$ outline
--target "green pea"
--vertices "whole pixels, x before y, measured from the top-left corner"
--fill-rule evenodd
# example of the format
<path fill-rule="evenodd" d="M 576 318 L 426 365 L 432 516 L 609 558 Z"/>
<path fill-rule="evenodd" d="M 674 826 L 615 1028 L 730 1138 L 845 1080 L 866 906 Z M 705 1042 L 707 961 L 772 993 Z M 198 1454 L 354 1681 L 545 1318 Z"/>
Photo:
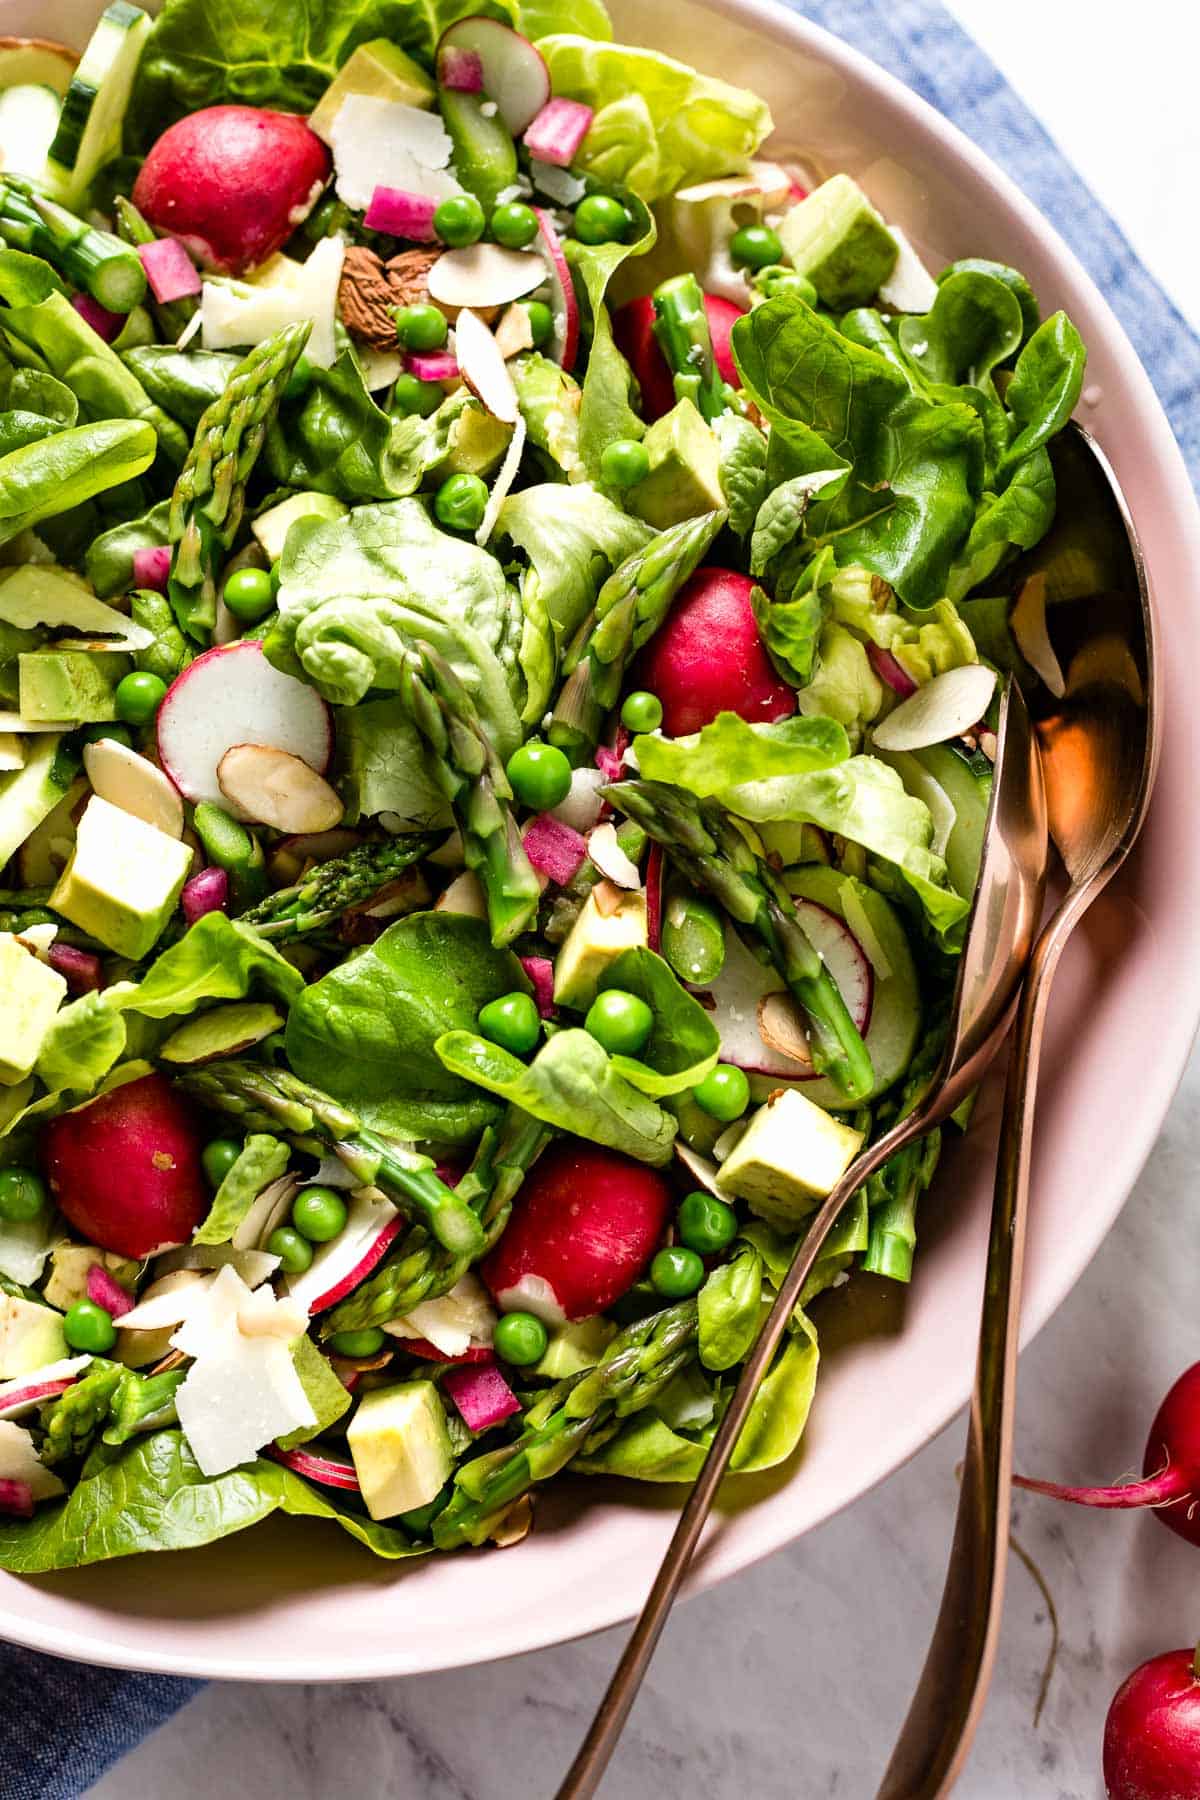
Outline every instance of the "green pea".
<path fill-rule="evenodd" d="M 621 708 L 621 721 L 629 731 L 636 733 L 652 732 L 658 729 L 663 719 L 663 706 L 657 696 L 645 690 L 636 690 L 627 696 Z"/>
<path fill-rule="evenodd" d="M 205 1174 L 211 1186 L 216 1189 L 234 1165 L 243 1147 L 241 1141 L 227 1138 L 220 1138 L 209 1141 L 202 1150 L 201 1159 Z"/>
<path fill-rule="evenodd" d="M 619 489 L 630 488 L 645 479 L 650 469 L 650 458 L 644 444 L 637 439 L 617 439 L 605 446 L 600 458 L 600 471 L 604 482 Z"/>
<path fill-rule="evenodd" d="M 762 225 L 747 225 L 735 232 L 729 246 L 731 257 L 735 264 L 756 269 L 780 262 L 783 254 L 783 246 L 778 234 L 770 228 Z"/>
<path fill-rule="evenodd" d="M 449 476 L 438 489 L 434 502 L 434 510 L 439 522 L 449 529 L 466 532 L 474 532 L 483 519 L 488 500 L 488 488 L 478 475 L 463 471 Z"/>
<path fill-rule="evenodd" d="M 283 1271 L 288 1275 L 301 1274 L 308 1269 L 313 1259 L 312 1245 L 297 1231 L 289 1227 L 279 1227 L 270 1234 L 265 1247 L 268 1252 L 278 1257 Z"/>
<path fill-rule="evenodd" d="M 86 1299 L 75 1303 L 66 1313 L 63 1323 L 63 1334 L 68 1345 L 79 1352 L 102 1355 L 111 1349 L 116 1342 L 117 1328 L 110 1313 L 94 1302 Z"/>
<path fill-rule="evenodd" d="M 247 567 L 235 571 L 225 581 L 222 595 L 226 607 L 240 623 L 253 624 L 265 617 L 275 605 L 270 572 L 254 567 Z"/>
<path fill-rule="evenodd" d="M 478 1012 L 477 1023 L 482 1034 L 514 1055 L 523 1056 L 535 1048 L 540 1035 L 540 1021 L 536 1005 L 530 995 L 522 992 L 513 992 L 487 1004 Z"/>
<path fill-rule="evenodd" d="M 304 1189 L 297 1195 L 292 1208 L 292 1225 L 304 1238 L 313 1243 L 325 1243 L 337 1237 L 346 1225 L 347 1205 L 341 1194 L 332 1188 L 315 1185 Z"/>
<path fill-rule="evenodd" d="M 675 896 L 670 898 L 664 911 L 661 935 L 661 952 L 680 979 L 694 985 L 703 985 L 715 980 L 720 973 L 725 959 L 725 942 L 723 921 L 717 908 L 700 896 Z"/>
<path fill-rule="evenodd" d="M 534 300 L 526 303 L 531 334 L 535 348 L 539 348 L 547 342 L 552 334 L 554 326 L 553 314 L 550 307 L 542 301 Z"/>
<path fill-rule="evenodd" d="M 818 298 L 816 289 L 808 278 L 785 264 L 770 264 L 758 270 L 753 277 L 753 287 L 768 297 L 775 297 L 780 294 L 792 294 L 811 306 L 815 306 Z"/>
<path fill-rule="evenodd" d="M 47 1200 L 47 1189 L 40 1175 L 32 1169 L 16 1166 L 10 1166 L 0 1170 L 0 1219 L 15 1223 L 33 1221 L 43 1210 Z"/>
<path fill-rule="evenodd" d="M 708 1192 L 697 1190 L 686 1195 L 678 1209 L 677 1226 L 682 1245 L 702 1255 L 715 1254 L 728 1247 L 737 1234 L 738 1222 L 734 1209 Z"/>
<path fill-rule="evenodd" d="M 103 722 L 86 725 L 79 733 L 80 741 L 85 744 L 96 743 L 107 740 L 114 741 L 128 748 L 133 747 L 133 735 L 125 725 Z"/>
<path fill-rule="evenodd" d="M 464 247 L 475 243 L 482 237 L 486 221 L 482 205 L 474 195 L 462 194 L 445 199 L 436 209 L 433 219 L 434 230 L 439 238 L 450 247 Z"/>
<path fill-rule="evenodd" d="M 635 1056 L 645 1045 L 653 1029 L 654 1019 L 650 1008 L 639 996 L 617 989 L 609 989 L 597 995 L 586 1015 L 585 1028 L 608 1053 Z"/>
<path fill-rule="evenodd" d="M 664 1298 L 673 1300 L 685 1298 L 695 1293 L 703 1283 L 705 1272 L 703 1262 L 695 1250 L 682 1246 L 672 1246 L 661 1249 L 653 1258 L 650 1268 L 650 1280 L 655 1290 Z"/>
<path fill-rule="evenodd" d="M 702 1110 L 723 1123 L 731 1123 L 741 1117 L 749 1105 L 750 1093 L 748 1078 L 743 1071 L 735 1066 L 718 1064 L 703 1081 L 692 1090 L 692 1097 Z"/>
<path fill-rule="evenodd" d="M 135 726 L 145 725 L 152 719 L 166 692 L 166 683 L 159 677 L 147 671 L 136 671 L 128 674 L 118 684 L 115 695 L 115 705 L 118 716 L 122 721 Z"/>
<path fill-rule="evenodd" d="M 393 388 L 393 410 L 402 415 L 418 415 L 426 417 L 433 413 L 445 398 L 445 391 L 439 383 L 425 381 L 407 371 L 398 376 Z"/>
<path fill-rule="evenodd" d="M 396 313 L 396 332 L 401 346 L 408 351 L 423 353 L 439 350 L 447 342 L 448 322 L 444 313 L 435 305 L 421 303 L 404 306 Z"/>
<path fill-rule="evenodd" d="M 349 1330 L 333 1334 L 329 1340 L 329 1348 L 336 1355 L 347 1358 L 364 1359 L 373 1357 L 381 1350 L 387 1340 L 385 1332 L 378 1328 L 366 1328 L 359 1330 Z"/>
<path fill-rule="evenodd" d="M 531 207 L 518 201 L 497 206 L 491 215 L 491 232 L 496 242 L 505 247 L 517 250 L 527 247 L 538 236 L 539 228 L 537 216 Z"/>
<path fill-rule="evenodd" d="M 560 804 L 569 792 L 571 783 L 571 767 L 565 755 L 556 747 L 531 740 L 514 752 L 506 767 L 506 773 L 514 794 L 520 804 L 538 812 L 547 811 Z"/>
<path fill-rule="evenodd" d="M 517 1367 L 527 1367 L 539 1362 L 545 1353 L 548 1341 L 547 1328 L 541 1320 L 529 1312 L 515 1311 L 504 1314 L 498 1321 L 494 1329 L 493 1346 L 498 1357 Z"/>
<path fill-rule="evenodd" d="M 574 216 L 574 234 L 580 242 L 592 246 L 621 241 L 632 224 L 632 216 L 622 203 L 614 197 L 601 194 L 592 194 L 580 201 Z"/>

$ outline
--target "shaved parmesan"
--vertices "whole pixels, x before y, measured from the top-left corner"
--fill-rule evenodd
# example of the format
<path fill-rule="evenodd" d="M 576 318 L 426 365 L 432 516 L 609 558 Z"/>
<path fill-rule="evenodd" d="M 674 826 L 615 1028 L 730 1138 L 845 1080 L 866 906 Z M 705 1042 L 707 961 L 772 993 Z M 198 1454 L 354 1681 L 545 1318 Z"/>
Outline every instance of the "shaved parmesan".
<path fill-rule="evenodd" d="M 304 352 L 313 365 L 329 368 L 336 358 L 335 326 L 336 304 L 345 246 L 338 236 L 322 239 L 303 264 L 294 265 L 298 272 L 265 285 L 225 280 L 207 280 L 203 283 L 200 313 L 203 348 L 214 350 L 242 348 L 257 344 L 291 324 L 308 321 L 313 327 Z"/>
<path fill-rule="evenodd" d="M 34 1446 L 30 1431 L 10 1421 L 0 1421 L 0 1479 L 27 1483 L 35 1502 L 57 1496 L 65 1492 L 64 1485 L 57 1475 L 43 1464 Z"/>
<path fill-rule="evenodd" d="M 439 114 L 373 95 L 349 94 L 334 118 L 329 137 L 335 168 L 335 180 L 338 197 L 356 210 L 365 211 L 377 186 L 396 188 L 442 200 L 462 191 L 448 167 L 453 147 Z"/>
<path fill-rule="evenodd" d="M 25 759 L 25 749 L 21 738 L 13 732 L 4 731 L 0 733 L 0 772 L 10 772 L 23 768 Z"/>
<path fill-rule="evenodd" d="M 151 1331 L 181 1325 L 195 1306 L 199 1304 L 216 1279 L 216 1273 L 206 1275 L 193 1271 L 180 1270 L 165 1276 L 151 1286 L 137 1304 L 122 1316 L 120 1322 L 122 1331 Z"/>
<path fill-rule="evenodd" d="M 888 228 L 897 244 L 899 253 L 891 273 L 879 288 L 879 301 L 892 312 L 924 314 L 932 309 L 938 290 L 936 282 L 903 232 L 891 224 Z"/>
<path fill-rule="evenodd" d="M 389 1334 L 404 1339 L 424 1339 L 449 1358 L 460 1355 L 474 1344 L 491 1344 L 496 1314 L 486 1291 L 477 1277 L 468 1273 L 445 1295 L 420 1303 L 403 1318 L 388 1323 L 383 1327 Z"/>
<path fill-rule="evenodd" d="M 475 540 L 481 547 L 487 544 L 494 529 L 502 506 L 517 475 L 526 441 L 527 431 L 524 417 L 519 414 L 506 454 L 495 478 Z"/>

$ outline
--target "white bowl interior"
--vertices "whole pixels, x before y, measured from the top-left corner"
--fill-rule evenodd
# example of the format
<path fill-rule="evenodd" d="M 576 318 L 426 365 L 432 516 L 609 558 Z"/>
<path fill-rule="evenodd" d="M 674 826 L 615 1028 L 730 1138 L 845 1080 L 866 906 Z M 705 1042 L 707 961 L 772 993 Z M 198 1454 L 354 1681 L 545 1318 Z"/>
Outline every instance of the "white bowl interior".
<path fill-rule="evenodd" d="M 773 105 L 780 147 L 860 177 L 880 205 L 935 259 L 982 253 L 1026 270 L 1047 309 L 1066 305 L 1090 346 L 1088 425 L 1106 446 L 1138 519 L 1165 629 L 1163 758 L 1151 819 L 1135 863 L 1093 909 L 1066 956 L 1055 995 L 1039 1105 L 1034 1217 L 1026 1287 L 1026 1331 L 1035 1331 L 1072 1286 L 1113 1220 L 1150 1147 L 1185 1060 L 1200 1007 L 1192 897 L 1200 886 L 1200 850 L 1191 824 L 1198 735 L 1183 681 L 1200 660 L 1192 582 L 1200 559 L 1198 518 L 1182 463 L 1145 375 L 1101 296 L 1045 222 L 967 141 L 886 75 L 791 13 L 753 0 L 611 0 L 618 33 L 690 57 L 704 68 L 757 89 Z M 536 1532 L 517 1550 L 395 1567 L 379 1564 L 328 1527 L 270 1524 L 208 1550 L 29 1581 L 0 1576 L 0 1636 L 88 1661 L 228 1677 L 343 1679 L 431 1670 L 508 1655 L 611 1624 L 639 1607 L 670 1530 L 676 1497 L 670 1490 L 564 1482 L 541 1503 Z M 791 1467 L 737 1486 L 712 1531 L 693 1579 L 706 1585 L 746 1565 L 841 1508 L 904 1461 L 962 1404 L 969 1390 L 987 1218 L 996 1094 L 991 1084 L 970 1137 L 949 1154 L 921 1218 L 916 1280 L 907 1293 L 859 1278 L 820 1306 L 826 1361 L 805 1443 Z M 0 0 L 2 28 L 82 42 L 99 7 L 94 0 Z"/>

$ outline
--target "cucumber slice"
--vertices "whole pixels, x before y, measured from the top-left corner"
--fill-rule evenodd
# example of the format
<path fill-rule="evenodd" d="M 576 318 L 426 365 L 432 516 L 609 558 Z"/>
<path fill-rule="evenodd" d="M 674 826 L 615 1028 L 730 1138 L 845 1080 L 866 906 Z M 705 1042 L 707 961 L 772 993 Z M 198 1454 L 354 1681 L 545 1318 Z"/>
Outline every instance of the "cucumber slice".
<path fill-rule="evenodd" d="M 874 1067 L 874 1085 L 865 1099 L 872 1100 L 889 1088 L 905 1073 L 916 1047 L 922 1026 L 922 1006 L 917 972 L 899 914 L 884 897 L 865 884 L 832 868 L 813 864 L 785 872 L 785 885 L 798 898 L 813 901 L 841 918 L 854 932 L 854 913 L 860 909 L 890 969 L 886 977 L 876 968 L 871 1019 L 864 1039 Z M 790 1083 L 771 1076 L 750 1076 L 751 1098 L 764 1101 L 778 1087 L 795 1085 L 810 1101 L 832 1110 L 846 1110 L 846 1100 L 827 1078 Z"/>
<path fill-rule="evenodd" d="M 124 0 L 113 0 L 101 17 L 65 95 L 56 135 L 51 145 L 47 167 L 57 197 L 74 210 L 82 204 L 97 170 L 121 152 L 124 119 L 141 54 L 152 27 L 148 14 Z"/>
<path fill-rule="evenodd" d="M 61 95 L 48 85 L 22 84 L 0 90 L 0 167 L 6 173 L 38 179 L 45 176 L 47 154 L 57 129 L 61 106 Z"/>
<path fill-rule="evenodd" d="M 993 769 L 988 759 L 980 753 L 968 758 L 947 745 L 938 745 L 911 752 L 912 756 L 928 773 L 949 798 L 955 813 L 955 821 L 943 851 L 951 884 L 963 898 L 972 899 L 978 876 L 992 787 Z"/>
<path fill-rule="evenodd" d="M 77 54 L 66 46 L 47 39 L 0 36 L 0 89 L 28 85 L 47 86 L 60 96 L 66 93 L 78 63 Z"/>

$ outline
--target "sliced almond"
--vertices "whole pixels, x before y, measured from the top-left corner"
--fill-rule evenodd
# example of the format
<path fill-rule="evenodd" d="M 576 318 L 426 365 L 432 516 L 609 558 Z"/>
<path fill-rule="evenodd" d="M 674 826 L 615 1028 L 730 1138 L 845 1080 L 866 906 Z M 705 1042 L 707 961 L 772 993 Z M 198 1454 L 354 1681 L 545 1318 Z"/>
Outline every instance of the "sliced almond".
<path fill-rule="evenodd" d="M 506 249 L 494 243 L 481 241 L 473 245 L 446 251 L 430 268 L 426 277 L 429 297 L 440 305 L 468 308 L 503 306 L 532 292 L 546 279 L 545 263 L 538 253 Z"/>
<path fill-rule="evenodd" d="M 291 1298 L 276 1298 L 269 1286 L 261 1286 L 240 1308 L 237 1315 L 238 1332 L 247 1337 L 273 1337 L 291 1343 L 306 1330 L 308 1323 L 308 1311 Z"/>
<path fill-rule="evenodd" d="M 953 668 L 935 676 L 902 702 L 873 729 L 874 742 L 881 748 L 890 751 L 908 751 L 935 745 L 957 737 L 978 723 L 990 705 L 996 686 L 996 672 L 982 664 L 974 663 Z"/>
<path fill-rule="evenodd" d="M 641 886 L 641 877 L 637 865 L 629 858 L 617 839 L 615 827 L 610 821 L 594 826 L 587 838 L 588 856 L 607 878 L 621 888 L 636 889 Z"/>
<path fill-rule="evenodd" d="M 488 916 L 486 898 L 478 878 L 472 871 L 464 870 L 447 887 L 435 903 L 434 910 L 456 913 L 485 920 Z"/>
<path fill-rule="evenodd" d="M 1059 660 L 1049 639 L 1046 616 L 1046 576 L 1038 571 L 1023 583 L 1010 615 L 1010 628 L 1020 650 L 1056 699 L 1061 699 L 1066 691 L 1066 684 Z"/>
<path fill-rule="evenodd" d="M 241 808 L 246 818 L 288 833 L 308 833 L 328 830 L 339 824 L 344 811 L 341 799 L 328 782 L 299 757 L 270 746 L 238 743 L 225 752 L 217 766 L 217 783 L 223 795 Z"/>
<path fill-rule="evenodd" d="M 622 908 L 622 889 L 606 878 L 595 884 L 592 890 L 592 896 L 597 911 L 604 917 L 615 916 Z"/>
<path fill-rule="evenodd" d="M 494 334 L 470 309 L 465 308 L 459 315 L 456 327 L 456 351 L 460 372 L 467 385 L 492 415 L 502 422 L 515 425 L 520 415 L 516 391 L 504 357 Z"/>
<path fill-rule="evenodd" d="M 183 805 L 179 794 L 173 784 L 158 767 L 116 739 L 106 738 L 87 745 L 84 750 L 84 765 L 92 789 L 102 799 L 176 839 L 182 839 L 184 823 Z"/>
<path fill-rule="evenodd" d="M 802 1015 L 792 997 L 783 991 L 775 991 L 764 996 L 758 1004 L 758 1025 L 761 1038 L 769 1048 L 810 1069 L 812 1064 L 809 1042 Z"/>
<path fill-rule="evenodd" d="M 503 356 L 507 360 L 525 350 L 533 348 L 533 339 L 528 307 L 520 303 L 513 303 L 504 312 L 495 329 L 495 338 Z"/>

